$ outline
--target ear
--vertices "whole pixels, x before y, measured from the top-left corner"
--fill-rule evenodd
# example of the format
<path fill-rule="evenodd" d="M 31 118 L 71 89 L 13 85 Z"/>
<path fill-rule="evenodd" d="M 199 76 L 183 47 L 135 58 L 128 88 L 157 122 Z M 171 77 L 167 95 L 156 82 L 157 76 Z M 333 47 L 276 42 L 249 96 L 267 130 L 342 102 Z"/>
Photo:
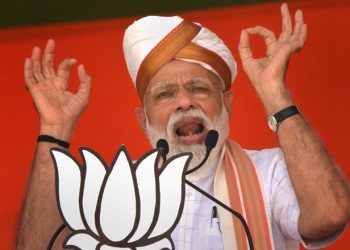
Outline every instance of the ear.
<path fill-rule="evenodd" d="M 223 93 L 223 101 L 226 109 L 229 114 L 229 116 L 231 116 L 232 110 L 233 93 L 231 90 L 228 90 Z"/>
<path fill-rule="evenodd" d="M 141 129 L 142 129 L 145 134 L 146 134 L 146 118 L 145 111 L 143 107 L 137 107 L 135 110 L 136 117 L 139 125 Z"/>

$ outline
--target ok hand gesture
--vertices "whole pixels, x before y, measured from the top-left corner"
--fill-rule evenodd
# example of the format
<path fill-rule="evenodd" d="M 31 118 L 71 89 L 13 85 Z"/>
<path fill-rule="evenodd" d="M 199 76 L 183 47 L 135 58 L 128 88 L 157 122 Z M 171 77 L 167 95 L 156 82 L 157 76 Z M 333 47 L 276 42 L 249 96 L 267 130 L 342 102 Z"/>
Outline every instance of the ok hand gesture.
<path fill-rule="evenodd" d="M 292 54 L 302 49 L 307 35 L 307 28 L 303 21 L 303 15 L 300 9 L 295 14 L 295 24 L 293 30 L 291 17 L 288 9 L 287 4 L 282 4 L 281 8 L 282 22 L 282 31 L 278 39 L 275 36 L 274 32 L 263 27 L 259 26 L 242 30 L 239 45 L 239 53 L 242 61 L 243 67 L 245 71 L 252 83 L 265 108 L 268 113 L 273 113 L 293 104 L 292 100 L 284 81 L 289 59 Z M 263 37 L 266 45 L 266 56 L 262 58 L 254 58 L 249 41 L 249 35 L 259 35 Z"/>
<path fill-rule="evenodd" d="M 71 58 L 67 58 L 62 61 L 58 67 L 56 72 L 53 66 L 54 60 L 55 41 L 49 39 L 41 60 L 41 52 L 39 47 L 34 47 L 31 58 L 25 58 L 24 71 L 25 83 L 33 99 L 35 105 L 40 117 L 40 134 L 47 134 L 55 137 L 59 139 L 68 141 L 79 117 L 88 103 L 91 87 L 91 78 L 87 73 L 83 65 L 78 65 L 78 75 L 80 82 L 79 88 L 76 94 L 69 91 L 70 72 L 72 65 L 76 64 L 76 59 Z"/>

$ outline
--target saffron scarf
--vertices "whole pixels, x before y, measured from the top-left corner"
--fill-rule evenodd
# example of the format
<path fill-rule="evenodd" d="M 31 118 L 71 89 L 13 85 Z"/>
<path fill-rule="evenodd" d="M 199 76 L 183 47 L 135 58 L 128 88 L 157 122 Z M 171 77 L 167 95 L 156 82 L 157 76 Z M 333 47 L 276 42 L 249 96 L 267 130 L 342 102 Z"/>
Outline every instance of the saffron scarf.
<path fill-rule="evenodd" d="M 214 182 L 214 189 L 215 197 L 239 213 L 245 218 L 251 233 L 253 242 L 255 249 L 264 250 L 270 250 L 275 249 L 270 223 L 270 216 L 265 204 L 262 188 L 256 168 L 246 152 L 234 141 L 228 140 L 224 146 L 222 154 L 216 172 Z M 225 249 L 230 250 L 236 249 L 239 250 L 248 250 L 249 246 L 244 228 L 240 221 L 230 213 L 223 208 L 219 208 L 219 213 Z"/>

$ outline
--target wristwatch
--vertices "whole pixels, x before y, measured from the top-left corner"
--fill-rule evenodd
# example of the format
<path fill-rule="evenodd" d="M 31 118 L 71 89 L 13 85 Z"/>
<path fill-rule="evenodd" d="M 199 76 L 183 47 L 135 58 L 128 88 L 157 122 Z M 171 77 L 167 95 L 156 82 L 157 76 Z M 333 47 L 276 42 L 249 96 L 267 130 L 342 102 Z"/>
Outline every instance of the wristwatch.
<path fill-rule="evenodd" d="M 292 115 L 300 114 L 300 112 L 298 108 L 294 105 L 292 105 L 277 112 L 273 114 L 268 115 L 268 124 L 271 130 L 275 132 L 278 130 L 278 127 L 280 123 L 289 117 L 294 116 Z"/>

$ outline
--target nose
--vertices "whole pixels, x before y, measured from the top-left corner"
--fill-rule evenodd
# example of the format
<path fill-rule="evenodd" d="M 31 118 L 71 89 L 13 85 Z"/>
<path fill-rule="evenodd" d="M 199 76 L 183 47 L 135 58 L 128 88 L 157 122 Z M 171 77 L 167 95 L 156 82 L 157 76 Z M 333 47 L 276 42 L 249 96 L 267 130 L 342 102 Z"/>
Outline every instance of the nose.
<path fill-rule="evenodd" d="M 186 110 L 194 107 L 194 105 L 195 105 L 191 95 L 183 88 L 179 88 L 178 93 L 177 93 L 175 102 L 176 108 L 177 111 L 184 110 Z"/>

